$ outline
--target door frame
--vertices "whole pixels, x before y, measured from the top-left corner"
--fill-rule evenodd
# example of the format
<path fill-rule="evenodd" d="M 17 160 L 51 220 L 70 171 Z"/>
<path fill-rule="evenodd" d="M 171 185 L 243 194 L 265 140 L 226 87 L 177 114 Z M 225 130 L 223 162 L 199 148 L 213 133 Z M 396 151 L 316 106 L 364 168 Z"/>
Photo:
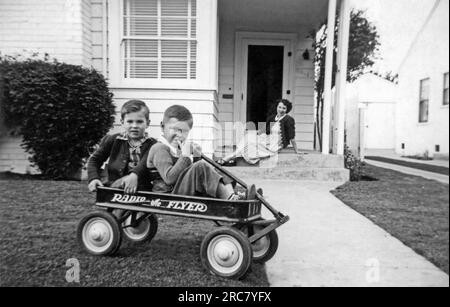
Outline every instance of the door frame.
<path fill-rule="evenodd" d="M 234 122 L 239 122 L 246 123 L 247 115 L 247 86 L 248 64 L 248 45 L 284 46 L 283 65 L 282 98 L 292 101 L 294 96 L 294 76 L 293 78 L 294 69 L 295 49 L 297 41 L 297 33 L 280 33 L 258 32 L 236 32 L 235 45 L 234 89 L 234 112 L 233 116 Z M 291 94 L 286 94 L 289 89 Z M 289 51 L 291 54 L 289 57 Z"/>

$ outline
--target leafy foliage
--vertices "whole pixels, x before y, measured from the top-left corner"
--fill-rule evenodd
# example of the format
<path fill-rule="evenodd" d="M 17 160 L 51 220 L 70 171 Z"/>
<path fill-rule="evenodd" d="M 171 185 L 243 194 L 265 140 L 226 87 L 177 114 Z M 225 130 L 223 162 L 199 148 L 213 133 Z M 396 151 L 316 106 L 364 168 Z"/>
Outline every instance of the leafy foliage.
<path fill-rule="evenodd" d="M 5 116 L 5 122 L 8 127 L 16 129 L 23 138 L 22 146 L 31 154 L 30 162 L 39 168 L 45 177 L 56 179 L 66 178 L 80 169 L 85 159 L 89 156 L 89 152 L 112 126 L 115 112 L 112 102 L 112 95 L 103 76 L 93 69 L 88 69 L 81 66 L 71 65 L 56 61 L 50 62 L 47 55 L 44 59 L 31 58 L 23 60 L 8 56 L 0 57 L 0 75 L 2 80 L 3 96 L 2 111 Z"/>
<path fill-rule="evenodd" d="M 398 80 L 399 76 L 397 72 L 397 74 L 395 74 L 391 71 L 387 72 L 383 74 L 377 71 L 370 70 L 369 72 L 386 80 L 395 84 L 398 84 Z"/>
<path fill-rule="evenodd" d="M 353 82 L 365 72 L 367 68 L 373 66 L 379 47 L 379 36 L 376 28 L 365 16 L 365 12 L 360 10 L 351 11 L 348 61 L 347 74 L 347 82 Z M 314 35 L 316 38 L 314 45 L 315 53 L 314 63 L 316 68 L 315 75 L 315 89 L 317 102 L 316 122 L 319 128 L 317 130 L 320 142 L 321 144 L 323 109 L 323 99 L 325 71 L 326 46 L 327 40 L 327 28 L 325 22 L 319 31 L 320 35 Z M 334 58 L 333 63 L 336 63 L 337 51 L 337 46 L 339 23 L 339 19 L 337 19 L 335 30 L 334 51 Z M 337 68 L 335 64 L 333 67 L 333 75 L 332 84 L 334 87 Z"/>
<path fill-rule="evenodd" d="M 363 164 L 361 160 L 353 155 L 353 154 L 349 149 L 347 145 L 345 145 L 344 148 L 344 166 L 345 168 L 350 170 L 350 181 L 360 181 L 363 174 Z"/>

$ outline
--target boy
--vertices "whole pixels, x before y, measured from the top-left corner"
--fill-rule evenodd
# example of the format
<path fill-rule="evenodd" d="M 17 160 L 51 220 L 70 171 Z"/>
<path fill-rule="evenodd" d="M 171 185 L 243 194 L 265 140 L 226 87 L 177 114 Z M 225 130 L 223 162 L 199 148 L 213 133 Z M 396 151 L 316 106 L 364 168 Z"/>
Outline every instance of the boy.
<path fill-rule="evenodd" d="M 124 132 L 111 135 L 106 135 L 102 140 L 99 147 L 90 158 L 87 165 L 88 174 L 89 190 L 92 192 L 96 191 L 97 187 L 104 185 L 119 188 L 123 188 L 126 193 L 135 193 L 137 189 L 151 189 L 149 175 L 145 167 L 149 149 L 156 143 L 156 140 L 148 137 L 145 131 L 148 127 L 150 123 L 149 114 L 149 109 L 143 101 L 137 100 L 130 100 L 124 104 L 121 110 L 121 122 Z M 100 169 L 104 162 L 109 159 L 107 170 L 108 179 L 104 184 L 100 179 Z"/>
<path fill-rule="evenodd" d="M 188 109 L 179 105 L 173 105 L 166 110 L 161 124 L 162 130 L 162 136 L 158 139 L 158 143 L 151 148 L 148 155 L 147 166 L 151 171 L 156 169 L 159 175 L 153 182 L 153 191 L 162 192 L 172 192 L 173 194 L 194 196 L 199 195 L 231 200 L 238 200 L 243 198 L 235 193 L 230 179 L 220 174 L 210 165 L 202 160 L 192 163 L 190 156 L 192 151 L 195 157 L 201 156 L 201 148 L 195 144 L 189 145 L 185 142 L 193 125 L 193 119 L 192 115 Z M 247 199 L 254 199 L 256 195 L 255 186 L 253 185 L 249 188 Z"/>

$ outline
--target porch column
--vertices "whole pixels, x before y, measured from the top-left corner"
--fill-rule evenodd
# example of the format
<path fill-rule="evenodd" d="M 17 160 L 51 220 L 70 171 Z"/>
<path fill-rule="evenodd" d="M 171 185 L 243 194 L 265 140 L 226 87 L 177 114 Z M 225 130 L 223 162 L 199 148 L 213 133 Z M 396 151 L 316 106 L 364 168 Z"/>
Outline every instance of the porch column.
<path fill-rule="evenodd" d="M 324 90 L 323 113 L 323 117 L 322 124 L 323 128 L 322 137 L 322 153 L 326 155 L 330 154 L 329 153 L 330 125 L 331 116 L 332 84 L 333 62 L 334 40 L 335 19 L 336 7 L 337 0 L 329 0 L 328 7 L 327 39 L 325 67 Z"/>
<path fill-rule="evenodd" d="M 218 17 L 218 0 L 209 0 L 211 7 L 211 14 L 210 25 L 211 29 L 210 33 L 211 37 L 210 42 L 211 40 L 211 53 L 210 66 L 212 69 L 210 77 L 210 82 L 211 82 L 210 86 L 218 92 L 218 80 L 219 68 L 218 70 L 219 62 L 219 40 Z"/>
<path fill-rule="evenodd" d="M 336 118 L 336 135 L 336 146 L 335 153 L 342 156 L 344 152 L 345 121 L 346 97 L 347 71 L 350 24 L 350 15 L 349 0 L 340 0 L 339 35 L 338 40 L 337 63 L 336 88 L 335 110 Z"/>

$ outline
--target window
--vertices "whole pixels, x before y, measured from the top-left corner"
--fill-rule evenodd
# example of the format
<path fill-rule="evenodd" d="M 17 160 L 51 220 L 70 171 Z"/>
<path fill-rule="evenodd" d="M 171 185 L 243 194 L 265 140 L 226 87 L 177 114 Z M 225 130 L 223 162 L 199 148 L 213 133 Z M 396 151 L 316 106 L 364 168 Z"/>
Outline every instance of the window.
<path fill-rule="evenodd" d="M 444 76 L 444 82 L 443 99 L 443 105 L 449 105 L 449 73 L 445 73 Z"/>
<path fill-rule="evenodd" d="M 196 0 L 123 0 L 123 37 L 122 42 L 123 70 L 123 77 L 128 78 L 171 79 L 196 79 L 197 42 L 196 37 Z"/>
<path fill-rule="evenodd" d="M 420 123 L 424 123 L 428 122 L 429 96 L 429 84 L 430 79 L 428 78 L 429 79 L 424 79 L 420 81 L 420 93 L 419 114 L 419 121 Z"/>

